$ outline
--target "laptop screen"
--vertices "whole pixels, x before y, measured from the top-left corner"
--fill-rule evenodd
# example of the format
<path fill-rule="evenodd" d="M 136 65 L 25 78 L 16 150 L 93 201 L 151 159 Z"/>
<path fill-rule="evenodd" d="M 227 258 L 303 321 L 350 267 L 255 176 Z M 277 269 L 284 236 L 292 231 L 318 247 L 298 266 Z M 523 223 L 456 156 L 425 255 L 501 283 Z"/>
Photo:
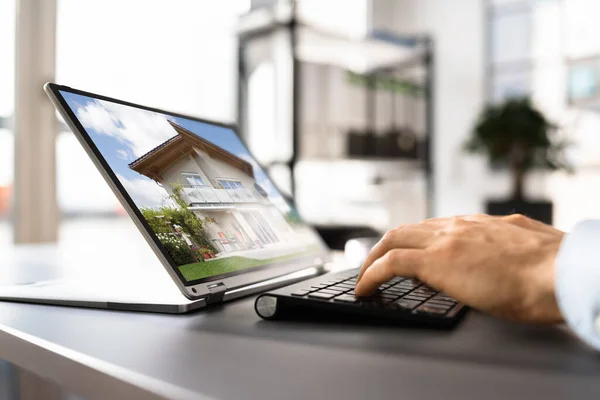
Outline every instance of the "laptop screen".
<path fill-rule="evenodd" d="M 59 90 L 64 100 L 149 226 L 159 246 L 187 284 L 195 283 L 219 276 L 229 276 L 246 270 L 314 256 L 324 250 L 320 240 L 313 230 L 304 225 L 295 210 L 286 201 L 231 128 L 65 91 Z"/>

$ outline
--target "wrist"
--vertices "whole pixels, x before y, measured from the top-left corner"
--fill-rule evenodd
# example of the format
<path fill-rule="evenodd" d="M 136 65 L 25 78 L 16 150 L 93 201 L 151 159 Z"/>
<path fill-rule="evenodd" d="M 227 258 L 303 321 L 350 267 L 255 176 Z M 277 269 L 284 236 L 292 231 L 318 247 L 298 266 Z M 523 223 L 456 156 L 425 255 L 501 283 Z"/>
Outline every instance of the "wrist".
<path fill-rule="evenodd" d="M 558 251 L 558 244 L 544 251 L 546 255 L 539 265 L 539 267 L 532 270 L 533 275 L 525 278 L 534 284 L 530 285 L 526 284 L 530 289 L 526 296 L 526 310 L 529 315 L 528 319 L 535 323 L 555 324 L 565 322 L 557 301 L 556 286 L 556 259 Z"/>

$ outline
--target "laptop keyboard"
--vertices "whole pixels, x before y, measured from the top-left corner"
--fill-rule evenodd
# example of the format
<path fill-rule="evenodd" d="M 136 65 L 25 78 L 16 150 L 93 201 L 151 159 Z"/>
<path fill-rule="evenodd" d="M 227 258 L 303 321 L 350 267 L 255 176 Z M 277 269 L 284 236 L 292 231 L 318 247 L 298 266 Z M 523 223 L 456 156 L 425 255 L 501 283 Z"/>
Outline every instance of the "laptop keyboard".
<path fill-rule="evenodd" d="M 455 300 L 436 290 L 414 279 L 397 277 L 381 286 L 376 293 L 368 297 L 356 297 L 354 291 L 357 275 L 348 276 L 344 275 L 338 277 L 334 276 L 325 277 L 322 283 L 315 283 L 292 292 L 291 296 L 317 300 L 330 301 L 338 303 L 350 304 L 363 307 L 374 307 L 409 311 L 416 314 L 425 314 L 439 316 L 447 316 L 458 304 Z"/>

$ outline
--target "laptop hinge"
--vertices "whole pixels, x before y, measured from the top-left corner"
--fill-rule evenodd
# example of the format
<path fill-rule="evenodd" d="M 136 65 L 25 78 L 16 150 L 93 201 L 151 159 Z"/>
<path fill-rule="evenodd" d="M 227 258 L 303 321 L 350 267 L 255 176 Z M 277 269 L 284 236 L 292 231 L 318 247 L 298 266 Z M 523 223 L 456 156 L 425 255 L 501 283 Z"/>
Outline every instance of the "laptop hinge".
<path fill-rule="evenodd" d="M 209 286 L 208 287 L 210 293 L 208 298 L 207 299 L 207 304 L 213 304 L 222 302 L 227 288 L 223 283 L 219 282 L 220 283 L 213 284 Z"/>

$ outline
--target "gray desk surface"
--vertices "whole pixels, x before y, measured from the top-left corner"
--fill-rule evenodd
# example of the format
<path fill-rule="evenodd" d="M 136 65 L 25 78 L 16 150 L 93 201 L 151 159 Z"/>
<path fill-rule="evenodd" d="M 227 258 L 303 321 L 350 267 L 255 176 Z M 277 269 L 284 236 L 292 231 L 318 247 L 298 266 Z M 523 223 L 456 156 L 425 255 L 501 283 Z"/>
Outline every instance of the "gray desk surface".
<path fill-rule="evenodd" d="M 348 399 L 444 398 L 448 399 L 471 398 L 504 399 L 510 396 L 547 399 L 570 398 L 598 398 L 600 394 L 600 357 L 560 328 L 544 328 L 514 325 L 472 312 L 454 332 L 442 332 L 413 329 L 262 322 L 253 312 L 251 298 L 216 309 L 183 316 L 171 316 L 5 303 L 0 303 L 0 356 L 84 395 L 109 398 L 113 395 L 142 398 L 153 393 L 166 397 L 191 398 L 195 396 L 224 399 L 294 399 L 317 398 Z"/>
<path fill-rule="evenodd" d="M 519 398 L 569 399 L 600 398 L 600 355 L 585 346 L 562 327 L 537 327 L 514 324 L 471 312 L 458 328 L 449 332 L 414 329 L 297 323 L 280 323 L 261 321 L 253 312 L 253 299 L 244 299 L 218 308 L 181 316 L 106 311 L 0 302 L 0 357 L 90 398 L 205 398 L 228 399 L 304 399 L 308 398 L 351 399 L 456 399 L 475 398 L 496 399 Z"/>

